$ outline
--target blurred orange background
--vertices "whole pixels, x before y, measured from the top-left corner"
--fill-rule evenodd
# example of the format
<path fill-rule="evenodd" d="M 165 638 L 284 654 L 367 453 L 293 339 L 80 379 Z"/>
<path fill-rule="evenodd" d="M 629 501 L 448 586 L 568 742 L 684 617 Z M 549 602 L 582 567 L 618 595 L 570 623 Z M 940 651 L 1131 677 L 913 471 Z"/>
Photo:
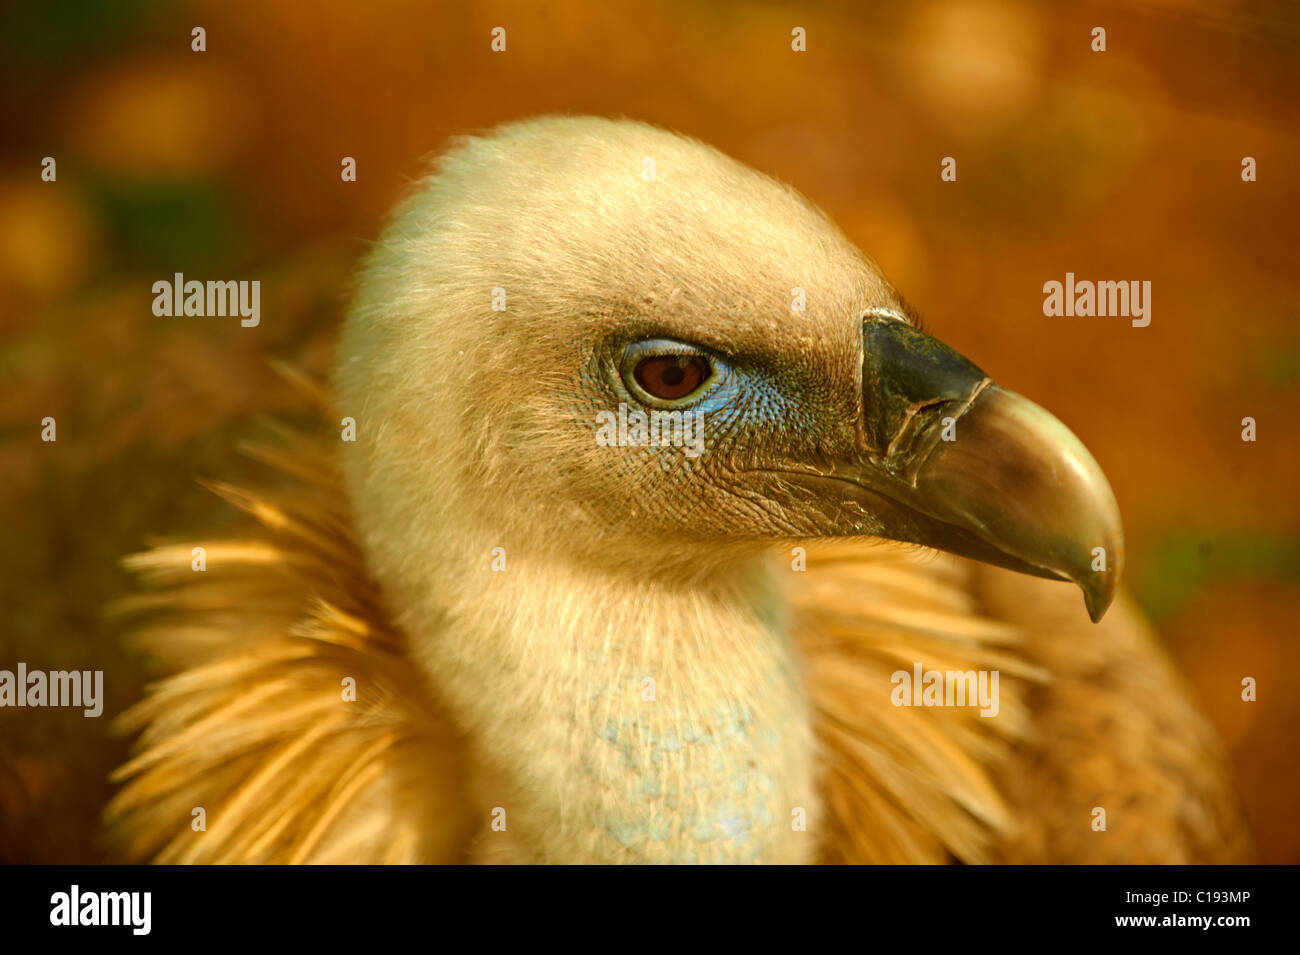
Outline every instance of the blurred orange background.
<path fill-rule="evenodd" d="M 126 744 L 109 736 L 109 720 L 138 697 L 143 676 L 102 607 L 131 586 L 116 561 L 151 537 L 234 525 L 232 510 L 193 484 L 195 474 L 236 480 L 259 471 L 233 451 L 263 414 L 292 418 L 304 409 L 266 362 L 281 358 L 324 377 L 354 268 L 391 206 L 450 137 L 544 112 L 626 115 L 689 133 L 797 187 L 828 212 L 925 316 L 927 327 L 1012 388 L 1049 408 L 1081 436 L 1107 472 L 1122 508 L 1130 551 L 1128 585 L 1149 612 L 1225 743 L 1263 861 L 1300 862 L 1300 644 L 1300 451 L 1292 424 L 1300 410 L 1300 7 L 1293 3 L 1051 3 L 944 0 L 905 3 L 291 2 L 232 4 L 21 0 L 0 11 L 3 142 L 0 156 L 0 522 L 6 540 L 0 560 L 0 667 L 104 669 L 107 704 L 98 721 L 68 710 L 0 710 L 0 861 L 101 861 L 94 827 Z M 151 285 L 174 274 L 262 280 L 262 323 L 154 317 Z M 1044 318 L 1042 285 L 1070 271 L 1080 279 L 1150 280 L 1152 324 L 1136 329 L 1124 318 Z M 1259 681 L 1258 703 L 1240 701 L 1244 676 Z M 58 442 L 39 440 L 43 417 L 57 418 Z M 358 181 L 340 180 L 341 157 L 356 157 Z M 1258 182 L 1241 181 L 1242 157 L 1257 159 Z M 957 159 L 957 182 L 940 181 L 940 160 Z M 57 182 L 40 180 L 44 156 L 57 159 Z M 1240 440 L 1245 416 L 1259 423 L 1256 443 Z M 191 51 L 191 28 L 206 29 L 206 52 Z M 807 52 L 791 51 L 792 28 L 806 29 Z M 1093 27 L 1107 29 L 1107 51 L 1091 50 Z M 489 49 L 495 26 L 506 28 L 506 52 Z"/>

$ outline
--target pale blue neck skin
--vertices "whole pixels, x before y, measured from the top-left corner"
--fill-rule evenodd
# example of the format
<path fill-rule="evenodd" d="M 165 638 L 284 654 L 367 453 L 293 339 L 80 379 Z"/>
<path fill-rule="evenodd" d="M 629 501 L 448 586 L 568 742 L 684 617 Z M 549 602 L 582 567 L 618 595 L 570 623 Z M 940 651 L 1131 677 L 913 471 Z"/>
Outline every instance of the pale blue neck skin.
<path fill-rule="evenodd" d="M 781 604 L 763 566 L 749 568 L 750 578 L 702 596 L 698 589 L 639 584 L 593 589 L 589 580 L 563 580 L 552 565 L 535 572 L 521 558 L 476 595 L 460 594 L 437 639 L 417 641 L 417 656 L 486 757 L 492 781 L 478 788 L 487 810 L 505 808 L 508 830 L 484 835 L 483 854 L 494 861 L 703 863 L 743 862 L 806 862 L 812 858 L 818 816 L 811 710 L 798 657 L 785 629 Z M 796 814 L 808 818 L 807 832 L 791 826 Z M 475 633 L 472 642 L 447 637 Z"/>

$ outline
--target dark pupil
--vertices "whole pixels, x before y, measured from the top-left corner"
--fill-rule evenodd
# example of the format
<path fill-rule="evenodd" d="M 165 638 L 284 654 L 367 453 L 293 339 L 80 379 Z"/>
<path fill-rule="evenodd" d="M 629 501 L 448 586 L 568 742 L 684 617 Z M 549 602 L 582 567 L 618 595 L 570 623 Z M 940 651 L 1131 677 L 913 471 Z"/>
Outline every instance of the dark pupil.
<path fill-rule="evenodd" d="M 658 398 L 669 400 L 685 397 L 693 392 L 708 378 L 709 364 L 702 356 L 679 356 L 657 356 L 645 359 L 638 363 L 634 371 L 637 382 L 646 392 Z"/>

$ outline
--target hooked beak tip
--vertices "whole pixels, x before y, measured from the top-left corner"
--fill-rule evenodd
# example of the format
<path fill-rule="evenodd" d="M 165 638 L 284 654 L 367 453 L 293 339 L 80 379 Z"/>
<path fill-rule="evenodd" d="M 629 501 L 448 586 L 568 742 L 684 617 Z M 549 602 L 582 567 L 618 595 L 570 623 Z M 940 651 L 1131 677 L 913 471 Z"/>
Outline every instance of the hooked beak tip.
<path fill-rule="evenodd" d="M 983 390 L 956 424 L 956 441 L 939 444 L 920 468 L 917 485 L 937 514 L 971 529 L 1003 553 L 1033 567 L 1038 574 L 1073 581 L 1081 589 L 1090 618 L 1097 623 L 1114 600 L 1123 569 L 1124 548 L 1119 509 L 1111 489 L 1097 462 L 1074 434 L 1046 410 L 1022 397 L 993 385 Z"/>
<path fill-rule="evenodd" d="M 1103 618 L 1113 601 L 1118 588 L 1116 584 L 1118 577 L 1108 572 L 1104 575 L 1096 574 L 1086 581 L 1076 581 L 1083 592 L 1086 607 L 1090 618 L 1093 623 L 1098 623 Z"/>

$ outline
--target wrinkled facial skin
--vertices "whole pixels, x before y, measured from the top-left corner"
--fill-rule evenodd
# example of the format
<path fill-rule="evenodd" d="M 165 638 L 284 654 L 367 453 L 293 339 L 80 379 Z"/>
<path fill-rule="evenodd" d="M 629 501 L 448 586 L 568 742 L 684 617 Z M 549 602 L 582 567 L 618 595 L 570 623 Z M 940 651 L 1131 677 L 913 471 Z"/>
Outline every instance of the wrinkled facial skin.
<path fill-rule="evenodd" d="M 654 444 L 603 447 L 596 463 L 604 466 L 611 493 L 597 498 L 615 502 L 618 520 L 636 525 L 639 534 L 704 541 L 796 538 L 837 533 L 833 521 L 788 479 L 793 468 L 828 462 L 851 451 L 855 439 L 859 392 L 854 370 L 859 364 L 848 341 L 817 352 L 811 348 L 803 361 L 751 349 L 690 333 L 689 323 L 646 323 L 644 327 L 621 330 L 597 343 L 581 375 L 586 414 L 582 422 L 596 443 L 597 415 L 602 409 L 625 420 L 640 413 L 648 426 L 658 419 L 659 427 L 644 438 Z M 656 354 L 698 354 L 708 363 L 712 378 L 684 400 L 656 401 L 637 385 L 629 366 Z M 616 438 L 633 442 L 638 437 L 634 427 L 622 427 Z M 826 373 L 828 363 L 839 367 L 835 377 Z M 682 426 L 664 413 L 681 414 Z"/>

